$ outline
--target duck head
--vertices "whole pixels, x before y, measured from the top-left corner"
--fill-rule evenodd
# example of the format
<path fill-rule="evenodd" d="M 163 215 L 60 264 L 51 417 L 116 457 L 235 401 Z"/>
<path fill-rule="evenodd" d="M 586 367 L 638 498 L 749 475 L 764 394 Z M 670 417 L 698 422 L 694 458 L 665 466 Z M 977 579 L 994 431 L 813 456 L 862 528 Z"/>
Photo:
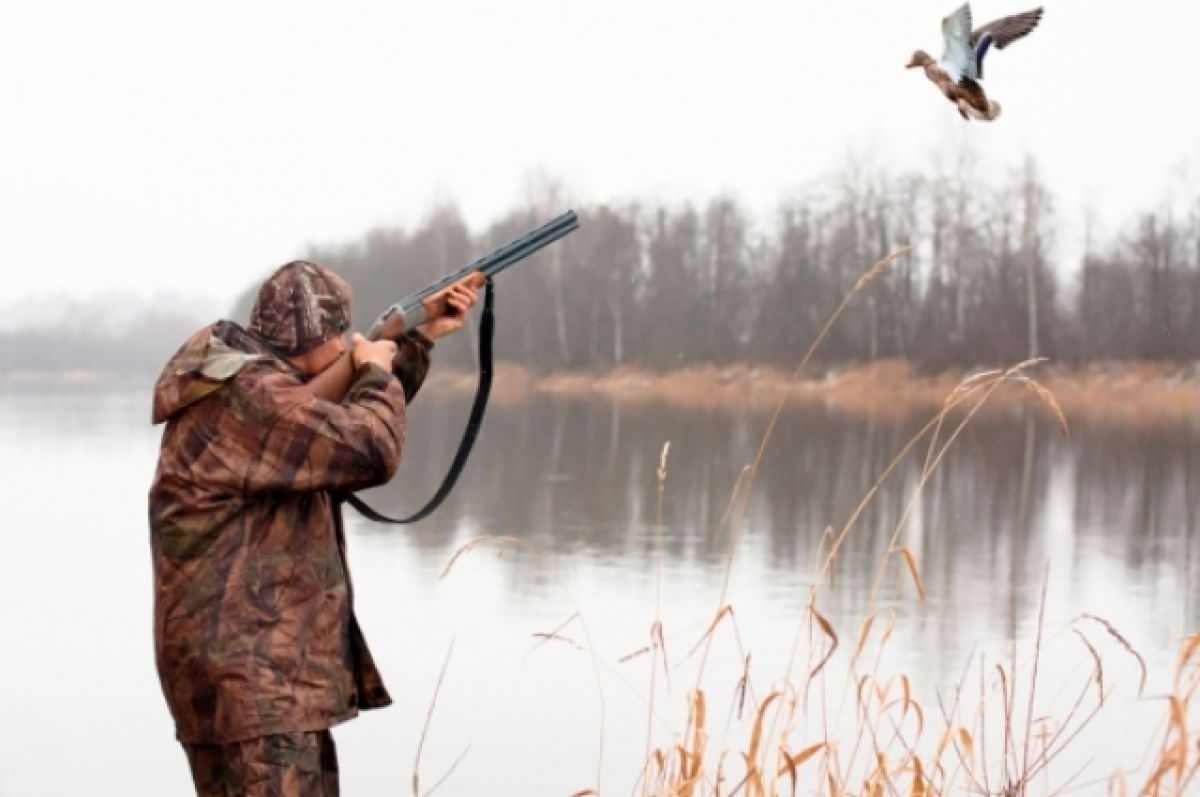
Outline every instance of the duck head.
<path fill-rule="evenodd" d="M 923 50 L 916 50 L 912 55 L 909 62 L 906 64 L 906 68 L 911 68 L 922 67 L 927 64 L 934 63 L 934 59 L 927 53 Z"/>

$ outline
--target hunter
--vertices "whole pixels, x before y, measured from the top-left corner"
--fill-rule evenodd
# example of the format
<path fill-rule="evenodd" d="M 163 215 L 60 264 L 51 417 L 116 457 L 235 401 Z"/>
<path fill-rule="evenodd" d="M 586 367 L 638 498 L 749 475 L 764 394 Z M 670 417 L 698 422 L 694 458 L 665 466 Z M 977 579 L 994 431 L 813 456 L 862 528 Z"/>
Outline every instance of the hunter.
<path fill-rule="evenodd" d="M 354 614 L 343 523 L 336 494 L 383 484 L 395 475 L 403 447 L 407 408 L 425 378 L 433 341 L 459 329 L 476 298 L 474 289 L 459 285 L 448 295 L 448 312 L 392 339 L 369 341 L 356 333 L 348 343 L 351 290 L 343 280 L 324 266 L 298 260 L 282 267 L 260 287 L 247 328 L 225 319 L 197 331 L 167 363 L 154 389 L 153 422 L 165 424 L 157 470 L 148 498 L 154 579 L 154 634 L 158 674 L 199 797 L 331 797 L 338 794 L 338 768 L 330 727 L 391 701 Z M 352 358 L 353 379 L 340 403 L 317 397 L 305 383 L 347 355 Z"/>

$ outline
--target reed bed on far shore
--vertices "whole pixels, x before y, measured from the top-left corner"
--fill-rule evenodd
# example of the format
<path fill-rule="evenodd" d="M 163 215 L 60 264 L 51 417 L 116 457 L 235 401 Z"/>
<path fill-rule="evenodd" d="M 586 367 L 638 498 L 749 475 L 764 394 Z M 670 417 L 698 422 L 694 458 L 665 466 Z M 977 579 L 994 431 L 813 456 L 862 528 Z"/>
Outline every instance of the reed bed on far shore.
<path fill-rule="evenodd" d="M 910 361 L 891 359 L 860 363 L 823 364 L 796 377 L 773 366 L 751 363 L 726 365 L 698 364 L 667 372 L 655 372 L 631 365 L 606 373 L 565 373 L 538 375 L 511 363 L 498 363 L 493 388 L 494 400 L 501 404 L 522 402 L 538 395 L 571 398 L 600 398 L 630 406 L 658 405 L 688 410 L 771 412 L 784 395 L 791 404 L 818 403 L 854 417 L 901 418 L 935 412 L 954 387 L 985 369 L 954 369 L 921 374 Z M 1152 425 L 1189 420 L 1200 413 L 1200 372 L 1186 365 L 1141 362 L 1105 362 L 1076 367 L 1047 362 L 1038 368 L 1038 381 L 1072 417 L 1110 423 Z M 443 370 L 430 376 L 428 390 L 470 393 L 478 375 Z M 989 401 L 986 411 L 999 411 L 1032 398 L 1016 381 L 1001 386 Z M 1034 400 L 1034 408 L 1049 409 Z"/>

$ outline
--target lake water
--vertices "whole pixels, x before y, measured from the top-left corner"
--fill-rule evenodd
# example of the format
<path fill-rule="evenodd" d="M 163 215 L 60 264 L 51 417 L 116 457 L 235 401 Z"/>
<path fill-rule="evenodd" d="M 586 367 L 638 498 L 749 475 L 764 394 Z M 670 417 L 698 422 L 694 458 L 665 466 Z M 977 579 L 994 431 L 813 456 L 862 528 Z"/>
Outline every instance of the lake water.
<path fill-rule="evenodd" d="M 419 773 L 422 793 L 451 769 L 438 795 L 634 793 L 648 745 L 671 747 L 687 725 L 689 690 L 700 686 L 708 702 L 709 763 L 724 750 L 745 750 L 754 704 L 786 679 L 803 692 L 802 711 L 784 739 L 793 752 L 854 724 L 853 683 L 865 673 L 905 675 L 926 716 L 920 744 L 934 745 L 960 685 L 960 723 L 986 746 L 972 708 L 994 691 L 998 663 L 1021 690 L 1029 686 L 1040 607 L 1044 612 L 1034 715 L 1063 716 L 1087 684 L 1094 658 L 1072 629 L 1082 632 L 1102 659 L 1106 706 L 1035 783 L 1053 790 L 1090 762 L 1079 783 L 1143 763 L 1162 721 L 1180 641 L 1200 620 L 1200 425 L 1179 422 L 1153 427 L 1103 426 L 1074 420 L 1068 440 L 1044 417 L 1018 409 L 982 415 L 964 432 L 915 500 L 925 449 L 902 460 L 845 539 L 816 604 L 839 638 L 838 650 L 815 681 L 806 678 L 829 644 L 805 610 L 829 526 L 839 530 L 925 419 L 873 422 L 812 404 L 788 408 L 774 432 L 743 509 L 723 523 L 735 483 L 764 436 L 768 415 L 535 397 L 524 403 L 491 407 L 472 459 L 452 496 L 434 516 L 412 527 L 380 527 L 351 516 L 348 539 L 360 618 L 396 703 L 336 729 L 345 795 L 408 795 L 424 727 Z M 7 495 L 0 572 L 0 795 L 186 795 L 191 783 L 154 675 L 146 500 L 159 440 L 144 388 L 0 391 L 0 466 Z M 365 495 L 384 512 L 410 512 L 434 490 L 460 436 L 468 399 L 430 390 L 414 402 L 404 463 L 394 483 Z M 871 587 L 893 535 L 920 570 L 926 601 L 897 553 L 879 591 Z M 1141 667 L 1098 621 L 1077 618 L 1086 612 L 1108 620 L 1141 655 L 1149 672 L 1144 698 L 1136 697 Z M 658 655 L 627 656 L 649 644 L 654 622 L 661 621 L 667 669 Z M 450 561 L 464 543 L 482 535 L 514 537 L 515 543 L 485 542 Z M 705 647 L 688 656 L 724 604 L 731 606 Z M 876 616 L 861 659 L 850 662 L 863 621 Z M 749 687 L 741 720 L 735 711 L 748 655 Z M 671 445 L 660 499 L 657 469 L 667 441 Z M 431 719 L 425 724 L 443 662 L 448 662 Z M 841 748 L 845 762 L 858 731 Z"/>

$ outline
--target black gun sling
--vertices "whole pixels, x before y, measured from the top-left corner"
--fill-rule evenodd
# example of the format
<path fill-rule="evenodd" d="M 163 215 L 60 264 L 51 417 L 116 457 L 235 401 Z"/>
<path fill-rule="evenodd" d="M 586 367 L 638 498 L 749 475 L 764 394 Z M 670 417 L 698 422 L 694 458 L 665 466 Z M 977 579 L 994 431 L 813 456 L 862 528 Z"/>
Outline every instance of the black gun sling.
<path fill-rule="evenodd" d="M 409 524 L 425 518 L 439 506 L 452 489 L 468 458 L 482 422 L 490 391 L 493 372 L 493 356 L 494 306 L 493 283 L 490 277 L 486 281 L 483 311 L 480 322 L 479 341 L 480 377 L 466 427 L 452 463 L 442 483 L 428 503 L 410 516 L 403 518 L 394 518 L 381 514 L 352 493 L 344 493 L 339 496 L 365 517 L 376 522 L 394 524 Z"/>

